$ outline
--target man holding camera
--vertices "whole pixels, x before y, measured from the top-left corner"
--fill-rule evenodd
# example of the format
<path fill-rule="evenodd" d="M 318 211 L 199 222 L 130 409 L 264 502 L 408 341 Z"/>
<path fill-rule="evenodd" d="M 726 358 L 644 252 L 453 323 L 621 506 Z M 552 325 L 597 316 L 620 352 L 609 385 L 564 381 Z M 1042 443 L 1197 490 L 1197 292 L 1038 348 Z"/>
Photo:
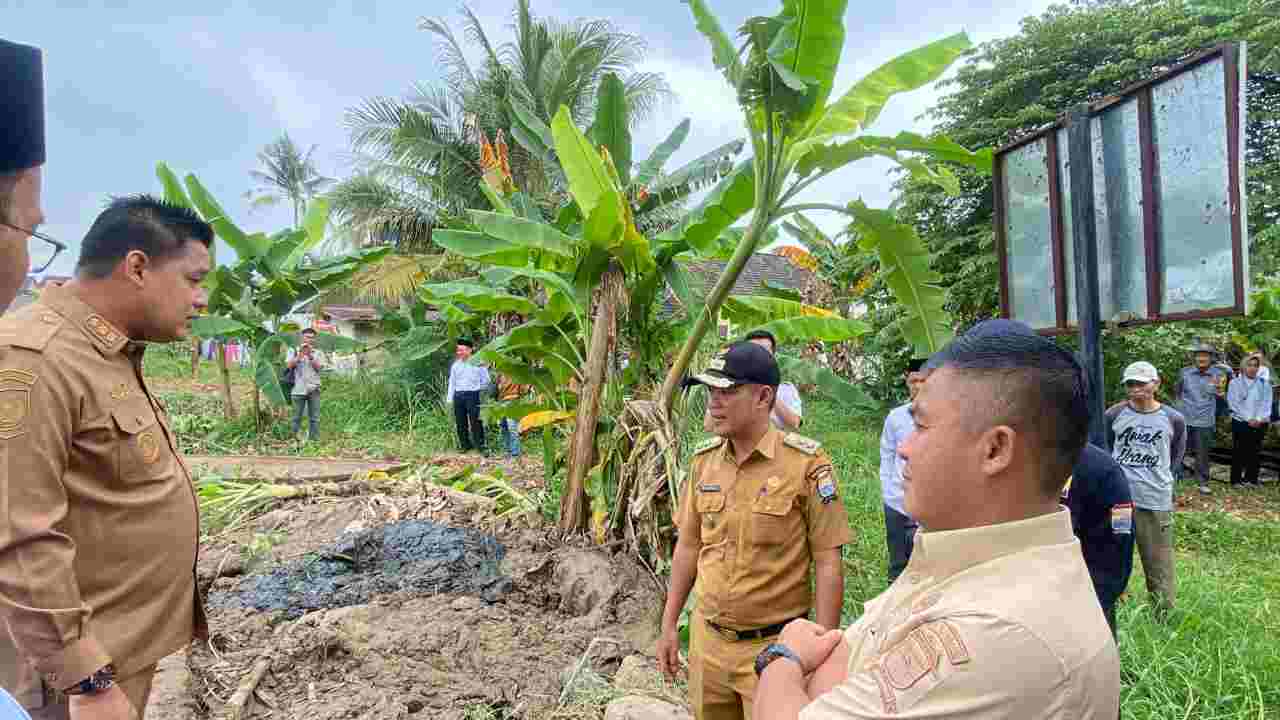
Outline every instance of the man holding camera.
<path fill-rule="evenodd" d="M 319 410 L 318 399 L 321 383 L 320 372 L 323 367 L 323 361 L 319 352 L 313 347 L 317 332 L 311 328 L 305 328 L 301 334 L 301 343 L 297 351 L 291 354 L 287 364 L 293 375 L 293 384 L 291 392 L 294 409 L 292 424 L 292 433 L 295 438 L 299 434 L 304 409 L 309 418 L 308 441 L 316 441 L 319 436 Z"/>

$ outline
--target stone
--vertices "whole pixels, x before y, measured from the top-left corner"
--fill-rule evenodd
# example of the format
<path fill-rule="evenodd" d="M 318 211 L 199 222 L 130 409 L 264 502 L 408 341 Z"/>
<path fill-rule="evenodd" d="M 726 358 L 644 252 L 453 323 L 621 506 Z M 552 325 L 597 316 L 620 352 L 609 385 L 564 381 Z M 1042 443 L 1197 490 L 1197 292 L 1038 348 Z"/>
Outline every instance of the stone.
<path fill-rule="evenodd" d="M 671 703 L 647 697 L 632 695 L 620 698 L 608 704 L 605 713 L 605 720 L 692 720 L 692 715 L 685 709 Z"/>
<path fill-rule="evenodd" d="M 654 661 L 642 655 L 632 654 L 623 659 L 619 668 L 612 681 L 614 688 L 625 693 L 648 694 L 661 692 L 665 684 L 660 671 Z"/>
<path fill-rule="evenodd" d="M 605 553 L 592 550 L 580 550 L 567 553 L 558 559 L 553 574 L 553 584 L 560 598 L 560 609 L 576 618 L 596 613 L 603 613 L 618 593 L 618 588 L 613 576 L 613 563 Z"/>

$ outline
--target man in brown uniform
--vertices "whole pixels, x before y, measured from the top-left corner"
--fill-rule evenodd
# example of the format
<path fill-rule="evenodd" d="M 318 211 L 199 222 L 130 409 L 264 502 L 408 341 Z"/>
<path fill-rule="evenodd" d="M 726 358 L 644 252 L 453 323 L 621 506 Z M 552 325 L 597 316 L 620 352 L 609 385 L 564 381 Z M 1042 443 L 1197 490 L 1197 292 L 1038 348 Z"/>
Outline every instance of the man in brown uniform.
<path fill-rule="evenodd" d="M 9 504 L 0 518 L 0 612 L 25 664 L 39 674 L 15 693 L 40 718 L 123 720 L 143 714 L 156 662 L 205 633 L 204 616 L 194 583 L 198 536 L 196 499 L 188 470 L 179 455 L 164 411 L 143 382 L 143 342 L 169 342 L 188 334 L 190 321 L 208 302 L 200 284 L 210 269 L 211 228 L 189 211 L 143 196 L 113 201 L 85 236 L 74 282 L 44 291 L 38 302 L 0 319 L 0 489 Z"/>
<path fill-rule="evenodd" d="M 1086 441 L 1089 417 L 1083 372 L 1071 354 L 1017 322 L 990 320 L 954 341 L 925 365 L 930 372 L 911 407 L 917 430 L 901 444 L 906 509 L 921 525 L 907 569 L 888 590 L 866 604 L 864 615 L 844 633 L 801 622 L 792 623 L 756 662 L 761 674 L 757 711 L 771 720 L 824 720 L 889 717 L 1114 720 L 1118 714 L 1120 684 L 1119 659 L 1060 492 Z"/>
<path fill-rule="evenodd" d="M 699 720 L 751 718 L 756 679 L 752 665 L 757 654 L 790 620 L 805 617 L 812 607 L 819 626 L 838 627 L 843 597 L 841 547 L 850 540 L 848 515 L 837 495 L 837 481 L 830 460 L 815 441 L 793 433 L 783 435 L 769 420 L 781 374 L 771 352 L 753 343 L 743 342 L 731 346 L 690 382 L 707 385 L 710 392 L 708 415 L 715 437 L 696 451 L 677 517 L 679 535 L 658 649 L 659 666 L 673 676 L 679 664 L 677 622 L 695 581 L 698 585 L 697 603 L 691 619 L 690 686 L 692 705 Z M 810 562 L 815 566 L 816 598 L 810 593 Z"/>

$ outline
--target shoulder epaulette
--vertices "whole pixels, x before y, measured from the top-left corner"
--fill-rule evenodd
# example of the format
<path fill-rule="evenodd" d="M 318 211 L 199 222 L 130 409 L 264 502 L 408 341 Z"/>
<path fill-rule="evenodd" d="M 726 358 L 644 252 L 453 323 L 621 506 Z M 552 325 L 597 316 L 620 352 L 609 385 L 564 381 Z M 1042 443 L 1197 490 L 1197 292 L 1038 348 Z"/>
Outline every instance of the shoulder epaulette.
<path fill-rule="evenodd" d="M 793 432 L 786 435 L 783 440 L 785 445 L 792 447 L 805 453 L 811 455 L 816 455 L 822 444 L 818 441 Z"/>
<path fill-rule="evenodd" d="M 0 347 L 16 347 L 41 352 L 62 327 L 64 320 L 60 315 L 51 311 L 46 311 L 36 315 L 28 315 L 23 318 L 15 318 L 0 324 Z"/>
<path fill-rule="evenodd" d="M 695 447 L 694 452 L 695 455 L 700 454 L 719 447 L 723 442 L 723 438 L 719 436 L 715 436 L 701 443 Z"/>

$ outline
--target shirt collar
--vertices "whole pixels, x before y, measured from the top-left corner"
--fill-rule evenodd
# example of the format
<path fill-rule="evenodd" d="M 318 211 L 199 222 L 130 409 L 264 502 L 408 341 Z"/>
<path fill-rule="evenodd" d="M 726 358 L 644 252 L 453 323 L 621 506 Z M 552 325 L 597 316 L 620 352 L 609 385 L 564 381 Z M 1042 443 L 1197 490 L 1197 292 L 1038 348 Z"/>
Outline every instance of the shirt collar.
<path fill-rule="evenodd" d="M 966 569 L 1000 557 L 1036 547 L 1067 544 L 1074 541 L 1069 511 L 1060 505 L 1058 511 L 1024 520 L 979 527 L 937 532 L 924 531 L 917 535 L 910 561 L 912 568 L 939 577 L 950 576 Z"/>
<path fill-rule="evenodd" d="M 758 442 L 751 454 L 747 455 L 748 460 L 758 453 L 766 459 L 771 461 L 776 456 L 778 443 L 783 435 L 771 424 L 770 427 Z M 732 448 L 732 441 L 728 440 L 722 445 L 724 456 L 731 461 L 736 462 L 736 456 Z"/>
<path fill-rule="evenodd" d="M 122 331 L 108 321 L 93 308 L 84 302 L 69 287 L 55 286 L 45 289 L 41 294 L 40 302 L 80 329 L 104 355 L 119 353 L 127 348 L 136 353 L 137 348 Z"/>

